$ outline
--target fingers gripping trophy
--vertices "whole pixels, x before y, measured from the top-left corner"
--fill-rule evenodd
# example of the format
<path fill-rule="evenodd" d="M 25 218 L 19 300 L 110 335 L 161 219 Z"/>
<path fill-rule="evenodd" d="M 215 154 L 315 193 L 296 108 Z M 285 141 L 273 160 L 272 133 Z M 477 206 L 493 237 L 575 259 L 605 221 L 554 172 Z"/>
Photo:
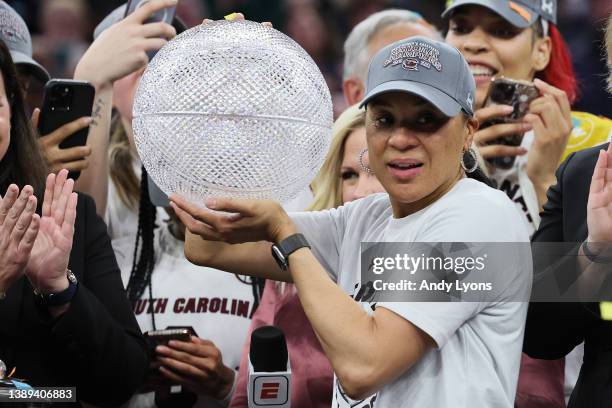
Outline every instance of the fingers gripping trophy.
<path fill-rule="evenodd" d="M 199 205 L 208 197 L 226 197 L 275 200 L 283 204 L 306 188 L 319 170 L 329 146 L 333 117 L 330 93 L 322 75 L 314 62 L 302 48 L 290 38 L 269 26 L 249 21 L 217 21 L 200 25 L 183 33 L 167 44 L 153 59 L 143 75 L 135 98 L 133 127 L 137 150 L 149 175 L 166 194 L 178 194 Z"/>

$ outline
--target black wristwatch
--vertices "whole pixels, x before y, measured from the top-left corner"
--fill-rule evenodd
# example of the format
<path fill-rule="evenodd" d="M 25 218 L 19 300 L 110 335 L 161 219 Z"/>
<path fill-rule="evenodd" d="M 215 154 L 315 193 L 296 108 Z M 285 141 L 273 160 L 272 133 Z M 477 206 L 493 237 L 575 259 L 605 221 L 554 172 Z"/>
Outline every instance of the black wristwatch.
<path fill-rule="evenodd" d="M 287 271 L 289 266 L 288 258 L 290 254 L 301 248 L 306 247 L 311 248 L 307 241 L 305 237 L 302 234 L 298 233 L 288 237 L 277 244 L 273 244 L 271 249 L 272 255 L 282 270 Z"/>
<path fill-rule="evenodd" d="M 40 304 L 44 306 L 61 306 L 70 302 L 74 296 L 77 290 L 78 285 L 78 281 L 73 272 L 69 269 L 67 269 L 66 274 L 69 284 L 68 288 L 60 292 L 54 293 L 49 293 L 45 294 L 41 293 L 36 290 L 34 292 Z"/>

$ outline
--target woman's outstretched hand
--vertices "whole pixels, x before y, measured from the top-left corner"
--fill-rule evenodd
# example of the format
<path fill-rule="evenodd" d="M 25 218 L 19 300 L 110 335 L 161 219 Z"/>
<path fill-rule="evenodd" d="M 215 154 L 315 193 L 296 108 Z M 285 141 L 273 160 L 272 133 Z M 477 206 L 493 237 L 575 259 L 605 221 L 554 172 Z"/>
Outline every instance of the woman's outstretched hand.
<path fill-rule="evenodd" d="M 40 226 L 40 218 L 36 213 L 37 200 L 33 193 L 33 187 L 25 186 L 20 194 L 18 186 L 12 184 L 8 188 L 4 197 L 0 199 L 0 293 L 4 294 L 11 284 L 22 276 L 29 259 Z"/>
<path fill-rule="evenodd" d="M 43 293 L 50 293 L 59 292 L 67 288 L 69 283 L 66 275 L 73 239 L 74 225 L 76 217 L 77 193 L 73 192 L 74 181 L 67 178 L 68 171 L 63 169 L 57 175 L 51 174 L 47 177 L 42 210 L 42 216 L 40 220 L 40 229 L 36 238 L 26 270 L 27 275 L 34 288 Z"/>
<path fill-rule="evenodd" d="M 214 211 L 201 208 L 176 195 L 170 195 L 171 205 L 180 219 L 191 233 L 201 236 L 204 240 L 215 241 L 221 241 L 233 244 L 248 242 L 266 241 L 277 242 L 297 232 L 297 228 L 282 207 L 277 202 L 270 200 L 251 200 L 220 198 L 208 199 L 205 203 L 208 208 Z"/>

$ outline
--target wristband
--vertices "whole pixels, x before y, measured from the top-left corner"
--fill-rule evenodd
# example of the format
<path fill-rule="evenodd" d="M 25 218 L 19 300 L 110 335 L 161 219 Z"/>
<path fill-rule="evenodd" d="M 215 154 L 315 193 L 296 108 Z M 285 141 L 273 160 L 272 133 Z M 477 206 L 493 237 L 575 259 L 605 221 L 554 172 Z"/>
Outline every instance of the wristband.
<path fill-rule="evenodd" d="M 76 277 L 70 269 L 66 269 L 66 274 L 69 284 L 68 288 L 60 292 L 55 293 L 51 293 L 45 294 L 41 293 L 35 289 L 34 292 L 40 303 L 44 306 L 61 306 L 66 304 L 70 302 L 76 293 L 78 285 L 78 281 Z"/>

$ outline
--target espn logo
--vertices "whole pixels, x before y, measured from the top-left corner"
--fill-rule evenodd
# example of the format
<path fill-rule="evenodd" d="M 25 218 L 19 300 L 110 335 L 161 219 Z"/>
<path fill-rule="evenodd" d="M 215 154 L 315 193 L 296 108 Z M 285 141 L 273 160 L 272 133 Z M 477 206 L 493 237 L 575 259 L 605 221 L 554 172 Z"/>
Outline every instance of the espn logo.
<path fill-rule="evenodd" d="M 253 385 L 253 401 L 256 406 L 265 406 L 282 405 L 288 403 L 288 398 L 289 382 L 287 377 L 283 376 L 262 376 L 255 378 Z"/>

